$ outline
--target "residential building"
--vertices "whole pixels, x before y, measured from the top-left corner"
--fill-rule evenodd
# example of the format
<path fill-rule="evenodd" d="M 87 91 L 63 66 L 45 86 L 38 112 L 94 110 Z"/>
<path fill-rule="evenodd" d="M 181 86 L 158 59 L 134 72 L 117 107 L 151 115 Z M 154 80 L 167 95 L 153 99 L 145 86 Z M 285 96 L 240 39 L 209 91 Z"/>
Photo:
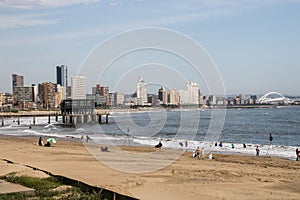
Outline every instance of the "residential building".
<path fill-rule="evenodd" d="M 2 106 L 2 110 L 4 110 L 8 111 L 12 109 L 14 102 L 14 98 L 12 94 L 8 93 L 4 93 L 3 95 Z"/>
<path fill-rule="evenodd" d="M 38 97 L 39 92 L 38 89 L 38 85 L 34 84 L 31 85 L 33 86 L 31 86 L 33 90 L 33 102 L 35 102 L 35 103 L 39 101 L 39 95 Z"/>
<path fill-rule="evenodd" d="M 71 98 L 74 99 L 86 99 L 86 78 L 83 76 L 76 75 L 71 78 Z"/>
<path fill-rule="evenodd" d="M 60 86 L 59 84 L 55 84 L 50 82 L 45 82 L 41 84 L 39 84 L 39 96 L 40 100 L 42 103 L 42 107 L 44 108 L 51 109 L 55 109 L 59 108 L 61 103 L 63 99 L 64 93 L 64 87 Z"/>
<path fill-rule="evenodd" d="M 97 84 L 96 87 L 92 87 L 92 93 L 95 97 L 96 108 L 97 107 L 104 107 L 111 106 L 111 103 L 109 95 L 109 87 L 103 86 L 102 86 L 99 84 Z"/>
<path fill-rule="evenodd" d="M 114 95 L 114 99 L 113 103 L 114 107 L 122 107 L 124 104 L 124 94 L 122 93 L 117 92 L 112 95 Z"/>
<path fill-rule="evenodd" d="M 18 106 L 19 109 L 31 109 L 33 105 L 34 98 L 33 91 L 33 87 L 31 86 L 14 86 L 13 88 L 14 104 Z"/>
<path fill-rule="evenodd" d="M 189 105 L 189 100 L 188 91 L 186 90 L 178 90 L 179 95 L 180 99 L 180 105 Z"/>
<path fill-rule="evenodd" d="M 41 84 L 40 83 L 39 91 L 40 89 L 39 93 L 40 99 L 42 103 L 43 108 L 52 109 L 56 108 L 55 107 L 55 101 L 56 103 L 55 94 L 56 90 L 55 85 L 54 83 L 49 82 L 45 82 Z"/>
<path fill-rule="evenodd" d="M 13 93 L 13 88 L 17 86 L 21 86 L 20 87 L 24 86 L 24 77 L 22 75 L 12 74 L 12 91 Z"/>
<path fill-rule="evenodd" d="M 142 106 L 147 105 L 147 93 L 146 84 L 142 77 L 139 77 L 137 84 L 137 105 L 138 105 Z"/>
<path fill-rule="evenodd" d="M 162 105 L 167 105 L 168 101 L 167 103 L 168 98 L 168 94 L 167 90 L 163 87 L 161 87 L 158 91 L 158 99 L 160 100 Z"/>
<path fill-rule="evenodd" d="M 167 100 L 168 98 L 167 104 L 170 105 L 175 106 L 179 106 L 180 101 L 179 94 L 176 89 L 173 89 L 167 94 L 168 96 Z"/>
<path fill-rule="evenodd" d="M 180 90 L 178 91 L 180 98 L 180 105 L 199 105 L 199 85 L 196 83 L 195 83 L 192 82 L 187 85 L 187 90 Z"/>
<path fill-rule="evenodd" d="M 199 85 L 196 83 L 191 82 L 191 83 L 187 85 L 187 89 L 189 98 L 189 104 L 194 105 L 198 105 L 199 103 L 198 96 L 199 98 Z"/>
<path fill-rule="evenodd" d="M 208 98 L 208 104 L 209 106 L 213 106 L 217 104 L 217 99 L 215 95 L 209 95 Z"/>

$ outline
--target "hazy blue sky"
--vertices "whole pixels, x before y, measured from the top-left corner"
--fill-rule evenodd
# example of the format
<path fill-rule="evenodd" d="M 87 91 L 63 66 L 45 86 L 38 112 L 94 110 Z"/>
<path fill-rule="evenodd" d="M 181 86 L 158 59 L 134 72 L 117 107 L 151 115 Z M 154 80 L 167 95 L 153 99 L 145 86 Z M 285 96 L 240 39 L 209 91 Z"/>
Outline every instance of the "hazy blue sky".
<path fill-rule="evenodd" d="M 11 74 L 15 73 L 25 75 L 25 85 L 47 81 L 55 82 L 55 66 L 65 64 L 69 66 L 69 77 L 78 72 L 79 67 L 92 49 L 105 39 L 122 31 L 130 29 L 148 27 L 160 27 L 172 29 L 184 33 L 199 42 L 208 52 L 218 67 L 224 82 L 227 94 L 245 93 L 250 94 L 260 94 L 275 91 L 292 95 L 300 95 L 300 1 L 294 0 L 223 0 L 195 0 L 191 1 L 173 0 L 152 1 L 134 0 L 107 1 L 95 0 L 0 0 L 0 92 L 11 92 Z M 185 89 L 184 85 L 173 76 L 167 74 L 164 76 L 173 81 L 173 85 L 169 85 L 170 88 Z M 138 77 L 136 79 L 121 92 L 129 92 L 133 90 Z M 147 74 L 155 77 L 157 72 L 149 70 Z M 200 90 L 203 86 L 199 80 L 187 80 L 200 83 Z M 145 81 L 153 82 L 150 76 Z M 93 80 L 88 84 L 97 84 Z M 125 62 L 130 65 L 129 58 Z M 132 60 L 136 56 L 132 55 Z M 182 64 L 182 69 L 186 66 Z"/>

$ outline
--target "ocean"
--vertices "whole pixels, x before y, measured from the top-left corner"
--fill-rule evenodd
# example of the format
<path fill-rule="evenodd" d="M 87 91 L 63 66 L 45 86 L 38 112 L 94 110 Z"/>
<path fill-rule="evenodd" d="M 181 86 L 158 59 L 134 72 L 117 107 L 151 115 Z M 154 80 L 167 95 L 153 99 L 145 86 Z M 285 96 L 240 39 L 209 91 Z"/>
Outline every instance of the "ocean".
<path fill-rule="evenodd" d="M 0 128 L 0 135 L 29 136 L 36 136 L 53 137 L 62 138 L 80 138 L 84 143 L 87 134 L 93 141 L 100 144 L 115 145 L 149 145 L 154 146 L 161 140 L 164 147 L 179 149 L 186 151 L 194 151 L 198 146 L 206 151 L 204 152 L 239 154 L 255 155 L 255 147 L 259 146 L 261 156 L 271 156 L 295 159 L 295 149 L 300 147 L 300 106 L 282 106 L 284 107 L 269 108 L 213 110 L 203 110 L 199 109 L 193 110 L 186 109 L 170 110 L 158 110 L 130 112 L 116 112 L 112 111 L 109 117 L 109 124 L 99 124 L 91 122 L 84 124 L 77 124 L 76 127 L 64 127 L 60 125 L 61 121 L 48 124 L 48 117 L 42 117 L 36 118 L 36 126 L 28 127 L 33 122 L 31 117 L 21 119 L 21 125 L 17 125 L 16 118 L 11 118 L 7 119 L 4 126 Z M 268 138 L 272 131 L 273 141 Z M 222 141 L 223 147 L 218 146 Z"/>

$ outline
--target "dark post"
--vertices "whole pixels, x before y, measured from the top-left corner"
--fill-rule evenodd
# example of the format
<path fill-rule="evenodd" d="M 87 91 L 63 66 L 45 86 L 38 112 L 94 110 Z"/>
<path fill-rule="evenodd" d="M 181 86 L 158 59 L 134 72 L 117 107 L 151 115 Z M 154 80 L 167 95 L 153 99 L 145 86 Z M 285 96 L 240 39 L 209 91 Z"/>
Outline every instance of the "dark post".
<path fill-rule="evenodd" d="M 66 119 L 66 116 L 64 115 L 62 115 L 62 120 L 64 125 L 66 121 L 65 117 Z"/>
<path fill-rule="evenodd" d="M 70 115 L 70 124 L 73 124 L 73 116 Z"/>
<path fill-rule="evenodd" d="M 35 125 L 36 121 L 35 120 L 35 116 L 33 116 L 33 125 Z"/>
<path fill-rule="evenodd" d="M 106 124 L 108 124 L 108 114 L 106 114 Z"/>
<path fill-rule="evenodd" d="M 4 117 L 2 117 L 2 126 L 4 126 Z"/>
<path fill-rule="evenodd" d="M 55 119 L 57 123 L 58 120 L 58 114 L 56 112 L 56 118 Z"/>
<path fill-rule="evenodd" d="M 48 124 L 50 124 L 50 115 L 48 115 Z"/>
<path fill-rule="evenodd" d="M 88 115 L 84 114 L 86 115 L 83 115 L 83 121 L 85 124 L 88 120 Z"/>
<path fill-rule="evenodd" d="M 20 125 L 20 117 L 18 115 L 18 125 Z"/>
<path fill-rule="evenodd" d="M 92 122 L 96 122 L 96 119 L 94 114 L 92 115 L 91 116 L 91 120 Z"/>
<path fill-rule="evenodd" d="M 102 123 L 101 119 L 102 121 L 102 116 L 100 115 L 98 115 L 98 121 L 100 125 Z"/>

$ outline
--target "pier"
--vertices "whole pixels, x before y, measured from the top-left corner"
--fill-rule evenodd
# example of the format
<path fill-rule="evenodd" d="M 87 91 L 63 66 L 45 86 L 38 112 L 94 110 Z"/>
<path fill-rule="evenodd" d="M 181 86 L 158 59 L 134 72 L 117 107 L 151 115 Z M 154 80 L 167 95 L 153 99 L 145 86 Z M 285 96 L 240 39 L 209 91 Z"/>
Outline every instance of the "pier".
<path fill-rule="evenodd" d="M 30 111 L 26 112 L 14 113 L 9 112 L 5 113 L 0 113 L 1 123 L 2 127 L 3 126 L 5 125 L 5 121 L 9 118 L 16 118 L 16 121 L 19 126 L 21 123 L 21 118 L 32 118 L 32 125 L 36 125 L 36 122 L 37 118 L 42 117 L 48 117 L 48 125 L 52 122 L 58 122 L 59 118 L 63 125 L 73 125 L 85 123 L 90 122 L 96 122 L 100 124 L 104 123 L 108 124 L 109 122 L 109 117 L 110 113 L 107 111 L 99 111 L 92 113 L 81 113 L 83 114 L 77 113 L 76 114 L 70 113 L 65 113 L 49 111 L 35 111 L 31 112 Z M 105 118 L 104 120 L 101 118 Z"/>

